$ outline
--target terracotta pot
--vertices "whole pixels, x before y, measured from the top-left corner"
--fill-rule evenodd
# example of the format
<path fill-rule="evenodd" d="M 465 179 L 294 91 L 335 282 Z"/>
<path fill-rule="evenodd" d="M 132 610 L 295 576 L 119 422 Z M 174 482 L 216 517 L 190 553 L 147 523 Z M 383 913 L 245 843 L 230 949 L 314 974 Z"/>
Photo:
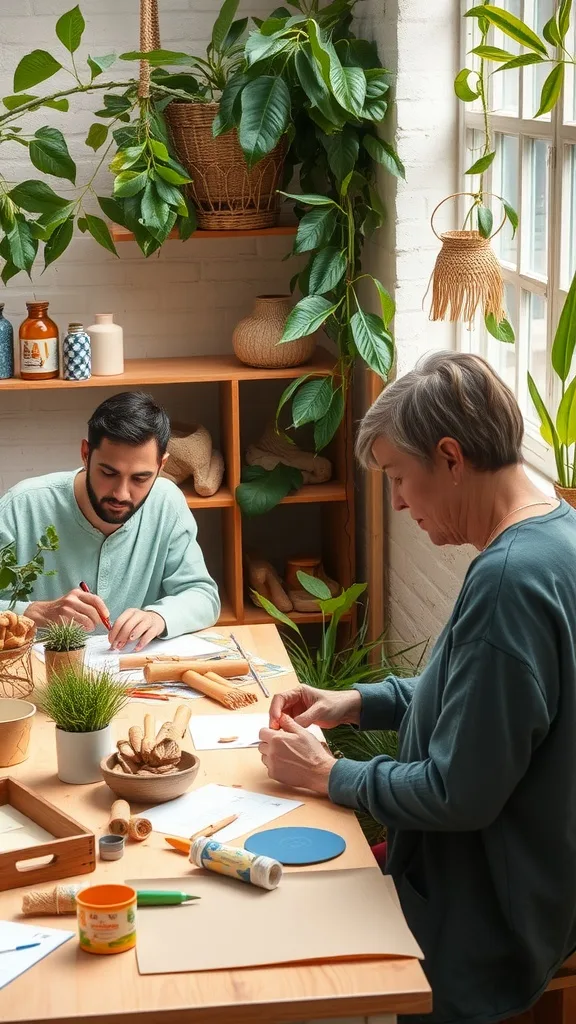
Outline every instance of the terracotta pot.
<path fill-rule="evenodd" d="M 0 767 L 4 768 L 19 764 L 27 759 L 32 720 L 36 712 L 36 706 L 28 701 L 19 699 L 5 698 L 0 701 Z"/>
<path fill-rule="evenodd" d="M 296 366 L 306 362 L 311 358 L 316 345 L 316 336 L 314 335 L 283 344 L 279 344 L 287 318 L 292 308 L 292 297 L 287 295 L 264 295 L 256 297 L 252 313 L 240 321 L 235 328 L 232 341 L 235 354 L 240 361 L 251 366 L 271 368 Z"/>
<path fill-rule="evenodd" d="M 46 678 L 48 683 L 52 682 L 53 677 L 63 670 L 69 667 L 73 667 L 79 669 L 83 666 L 85 654 L 85 647 L 67 651 L 56 651 L 45 649 L 45 658 Z"/>
<path fill-rule="evenodd" d="M 576 488 L 568 488 L 562 487 L 557 483 L 555 481 L 554 486 L 555 492 L 557 497 L 566 501 L 572 507 L 576 509 Z"/>

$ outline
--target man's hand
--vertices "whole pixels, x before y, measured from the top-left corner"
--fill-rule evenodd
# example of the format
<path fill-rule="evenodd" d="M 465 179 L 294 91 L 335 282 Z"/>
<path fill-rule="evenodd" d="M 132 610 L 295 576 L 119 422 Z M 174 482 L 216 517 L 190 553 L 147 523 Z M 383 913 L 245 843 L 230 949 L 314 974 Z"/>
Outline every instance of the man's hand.
<path fill-rule="evenodd" d="M 105 603 L 98 595 L 83 592 L 80 588 L 76 588 L 62 597 L 52 601 L 40 601 L 32 602 L 25 611 L 25 615 L 32 619 L 39 626 L 45 626 L 51 622 L 70 621 L 75 621 L 89 633 L 101 624 L 101 615 L 108 617 L 109 613 Z"/>
<path fill-rule="evenodd" d="M 270 709 L 270 729 L 279 729 L 281 716 L 288 716 L 304 728 L 316 723 L 321 729 L 329 729 L 341 724 L 358 724 L 360 719 L 361 701 L 360 693 L 355 690 L 337 691 L 328 691 L 303 685 L 286 692 L 274 695 Z"/>
<path fill-rule="evenodd" d="M 137 641 L 134 651 L 138 652 L 154 639 L 164 632 L 166 625 L 164 619 L 156 612 L 131 608 L 124 611 L 115 621 L 109 635 L 109 641 L 112 648 L 120 650 L 124 648 L 127 643 L 133 643 Z"/>
<path fill-rule="evenodd" d="M 328 781 L 335 759 L 314 736 L 290 717 L 284 715 L 280 717 L 279 729 L 261 729 L 259 751 L 270 778 L 292 787 L 307 788 L 324 795 L 328 793 Z"/>

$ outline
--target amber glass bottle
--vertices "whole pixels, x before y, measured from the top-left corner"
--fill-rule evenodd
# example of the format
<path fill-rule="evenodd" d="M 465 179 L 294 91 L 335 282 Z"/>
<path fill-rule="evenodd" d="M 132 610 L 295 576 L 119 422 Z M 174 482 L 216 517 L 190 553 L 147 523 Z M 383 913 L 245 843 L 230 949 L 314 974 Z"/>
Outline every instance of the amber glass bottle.
<path fill-rule="evenodd" d="M 27 302 L 28 315 L 21 325 L 19 330 L 20 348 L 20 372 L 22 379 L 34 381 L 59 377 L 59 341 L 58 328 L 55 322 L 50 319 L 47 313 L 49 302 Z"/>

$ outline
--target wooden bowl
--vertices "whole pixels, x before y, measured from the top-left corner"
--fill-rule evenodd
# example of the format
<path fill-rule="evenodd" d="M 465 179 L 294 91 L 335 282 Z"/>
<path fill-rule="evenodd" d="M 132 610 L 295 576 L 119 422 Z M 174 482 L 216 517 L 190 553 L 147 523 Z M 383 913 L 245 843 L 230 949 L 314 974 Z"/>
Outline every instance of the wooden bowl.
<path fill-rule="evenodd" d="M 119 797 L 130 802 L 152 805 L 168 801 L 180 796 L 186 792 L 196 777 L 200 763 L 199 758 L 190 752 L 182 751 L 179 772 L 170 775 L 142 776 L 116 773 L 112 770 L 116 762 L 116 753 L 101 760 L 100 768 L 103 779 L 111 790 Z"/>

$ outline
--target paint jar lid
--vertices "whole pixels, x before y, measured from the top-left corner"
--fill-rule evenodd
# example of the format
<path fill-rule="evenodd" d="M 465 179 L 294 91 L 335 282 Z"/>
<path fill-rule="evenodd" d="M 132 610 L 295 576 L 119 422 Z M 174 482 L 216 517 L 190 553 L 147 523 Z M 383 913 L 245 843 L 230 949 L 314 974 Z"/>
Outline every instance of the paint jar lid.
<path fill-rule="evenodd" d="M 118 860 L 123 856 L 124 850 L 124 845 L 125 841 L 123 836 L 108 834 L 99 838 L 99 847 L 100 859 L 105 860 Z"/>

